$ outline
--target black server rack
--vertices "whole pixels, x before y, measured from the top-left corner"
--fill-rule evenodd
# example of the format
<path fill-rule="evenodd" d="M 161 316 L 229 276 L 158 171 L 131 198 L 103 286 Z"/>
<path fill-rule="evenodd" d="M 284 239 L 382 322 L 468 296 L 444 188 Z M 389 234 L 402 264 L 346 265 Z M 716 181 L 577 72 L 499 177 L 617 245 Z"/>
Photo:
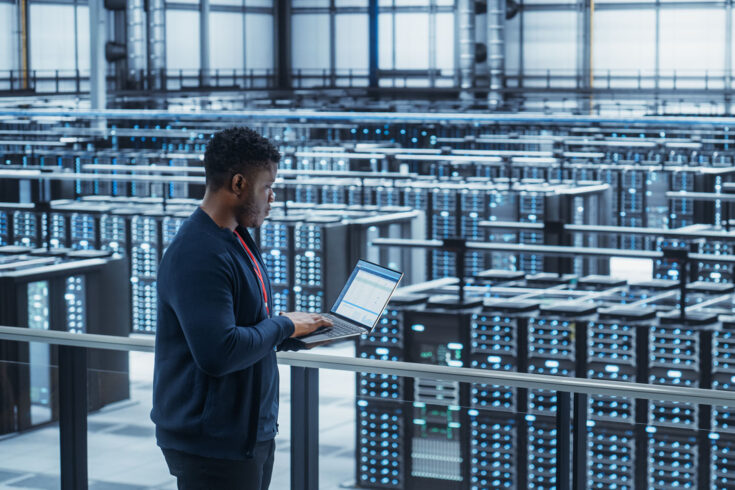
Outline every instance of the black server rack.
<path fill-rule="evenodd" d="M 431 239 L 443 239 L 457 236 L 457 227 L 456 220 L 461 218 L 457 214 L 457 206 L 458 192 L 456 188 L 448 187 L 438 187 L 431 190 L 431 201 L 432 205 L 431 214 Z M 456 277 L 456 267 L 454 253 L 446 251 L 431 251 L 431 278 Z"/>
<path fill-rule="evenodd" d="M 126 285 L 127 269 L 125 258 L 104 252 L 58 250 L 25 252 L 16 249 L 10 259 L 0 264 L 0 323 L 34 329 L 126 336 L 129 332 L 128 290 Z M 58 419 L 57 380 L 55 376 L 56 349 L 46 344 L 28 343 L 0 342 L 0 377 L 7 389 L 0 405 L 0 432 L 5 433 L 20 431 Z M 129 397 L 127 353 L 113 353 L 93 350 L 88 353 L 89 378 L 88 389 L 88 409 L 94 410 Z M 0 249 L 0 257 L 5 256 L 6 249 Z"/>
<path fill-rule="evenodd" d="M 271 282 L 273 309 L 277 312 L 293 311 L 294 302 L 292 298 L 293 260 L 293 225 L 299 218 L 281 217 L 277 219 L 268 219 L 259 230 L 259 240 L 263 259 Z"/>
<path fill-rule="evenodd" d="M 489 206 L 487 204 L 486 197 L 488 193 L 487 189 L 468 187 L 459 191 L 459 198 L 461 201 L 461 211 L 459 215 L 461 222 L 461 236 L 465 238 L 469 241 L 486 242 L 487 237 L 487 233 L 485 229 L 479 226 L 479 223 L 487 219 Z M 489 267 L 489 258 L 487 254 L 478 252 L 469 252 L 466 256 L 465 277 L 473 276 Z"/>
<path fill-rule="evenodd" d="M 396 376 L 365 373 L 358 373 L 356 377 L 357 409 L 356 460 L 356 479 L 358 486 L 366 488 L 387 488 L 404 489 L 406 484 L 407 461 L 405 440 L 406 434 L 406 424 L 410 423 L 406 416 L 412 411 L 406 396 L 406 379 Z M 405 361 L 405 327 L 403 315 L 406 309 L 421 309 L 428 297 L 419 295 L 394 295 L 374 331 L 358 340 L 356 354 L 360 358 L 399 361 Z"/>
<path fill-rule="evenodd" d="M 375 190 L 375 204 L 381 207 L 389 206 L 397 206 L 401 205 L 401 201 L 400 188 L 394 185 L 379 185 Z"/>
<path fill-rule="evenodd" d="M 588 423 L 588 447 L 587 451 L 589 480 L 588 489 L 622 488 L 631 489 L 636 487 L 636 476 L 645 470 L 641 465 L 647 456 L 637 456 L 645 447 L 646 403 L 621 397 L 593 396 L 589 400 Z M 591 379 L 637 382 L 647 379 L 647 343 L 649 328 L 656 320 L 656 310 L 652 308 L 624 307 L 607 308 L 599 310 L 597 318 L 589 322 L 587 336 L 587 376 Z"/>
<path fill-rule="evenodd" d="M 619 206 L 619 223 L 621 226 L 636 227 L 642 227 L 646 226 L 646 220 L 647 216 L 645 211 L 646 191 L 648 176 L 646 171 L 634 169 L 626 169 L 621 172 L 620 179 Z M 646 248 L 645 237 L 629 236 L 622 236 L 620 239 L 620 247 L 626 249 L 631 249 L 642 250 Z"/>
<path fill-rule="evenodd" d="M 258 232 L 261 251 L 269 273 L 274 272 L 272 287 L 276 309 L 285 308 L 281 311 L 299 311 L 318 312 L 327 311 L 336 298 L 357 258 L 351 251 L 351 243 L 349 238 L 348 225 L 336 217 L 311 216 L 307 218 L 303 216 L 271 217 Z"/>
<path fill-rule="evenodd" d="M 706 412 L 708 408 L 687 403 L 655 401 L 649 403 L 648 416 L 648 487 L 654 489 L 677 488 L 701 488 L 702 478 L 709 486 L 709 446 L 708 435 L 709 415 L 700 412 L 701 408 Z M 683 320 L 676 311 L 659 317 L 659 325 L 651 327 L 649 335 L 649 383 L 689 387 L 706 387 L 709 383 L 710 376 L 702 370 L 709 371 L 711 347 L 711 329 L 717 320 L 717 316 L 690 313 Z M 703 458 L 705 465 L 700 464 Z"/>
<path fill-rule="evenodd" d="M 155 332 L 157 317 L 157 307 L 156 284 L 158 263 L 160 259 L 161 241 L 159 222 L 159 217 L 152 213 L 141 213 L 130 216 L 130 255 L 131 273 L 130 277 L 132 308 L 132 332 L 149 333 Z"/>
<path fill-rule="evenodd" d="M 544 193 L 523 191 L 518 194 L 518 204 L 519 208 L 518 213 L 519 221 L 526 223 L 540 223 L 544 222 L 545 212 L 545 198 Z M 535 274 L 544 272 L 544 258 L 540 255 L 530 253 L 528 254 L 519 254 L 518 259 L 519 269 L 529 274 Z M 537 231 L 528 231 L 524 230 L 519 233 L 519 243 L 534 245 L 542 245 L 544 242 L 544 236 L 543 232 Z"/>
<path fill-rule="evenodd" d="M 710 466 L 711 475 L 710 488 L 714 490 L 723 490 L 732 488 L 735 483 L 733 476 L 735 465 L 730 455 L 735 451 L 735 426 L 733 422 L 735 415 L 729 407 L 723 407 L 713 406 L 711 414 L 711 431 L 708 435 L 711 453 Z M 732 391 L 735 387 L 735 334 L 735 316 L 721 317 L 722 329 L 713 333 L 712 346 L 712 376 L 711 389 Z"/>
<path fill-rule="evenodd" d="M 474 383 L 470 387 L 470 408 L 468 412 L 470 423 L 470 489 L 477 490 L 488 488 L 526 488 L 527 448 L 525 417 L 527 406 L 527 390 Z M 470 367 L 517 372 L 526 372 L 528 368 L 528 318 L 537 312 L 539 304 L 529 301 L 497 300 L 486 304 L 480 312 L 472 313 L 469 351 Z"/>
<path fill-rule="evenodd" d="M 492 190 L 487 196 L 489 212 L 488 221 L 513 222 L 518 221 L 517 207 L 518 197 L 516 193 L 501 191 L 503 190 Z M 515 271 L 520 269 L 516 255 L 508 253 L 498 252 L 489 253 L 490 262 L 488 266 L 498 270 L 508 270 Z M 517 243 L 518 238 L 517 233 L 512 230 L 501 230 L 491 229 L 486 238 L 491 242 L 508 243 Z"/>
<path fill-rule="evenodd" d="M 2 206 L 3 211 L 6 215 L 7 225 L 7 244 L 28 247 L 38 247 L 42 245 L 43 237 L 43 223 L 41 217 L 35 210 L 35 205 L 31 204 L 15 203 L 3 203 Z"/>
<path fill-rule="evenodd" d="M 528 373 L 571 377 L 579 375 L 577 361 L 584 358 L 586 328 L 597 307 L 589 304 L 571 303 L 558 303 L 542 307 L 538 316 L 529 318 L 528 345 Z M 558 476 L 556 472 L 558 456 L 556 442 L 559 436 L 556 423 L 557 393 L 544 390 L 529 390 L 527 423 L 528 427 L 528 472 L 527 476 L 529 488 L 546 489 L 556 488 Z"/>
<path fill-rule="evenodd" d="M 414 403 L 409 409 L 405 446 L 407 452 L 408 468 L 406 489 L 411 490 L 445 490 L 466 488 L 469 480 L 469 424 L 467 412 L 461 407 L 467 407 L 469 399 L 468 387 L 455 382 L 447 382 L 424 378 L 415 378 L 407 388 L 408 399 Z M 468 353 L 470 342 L 469 334 L 472 310 L 447 310 L 433 309 L 431 300 L 424 311 L 405 311 L 404 316 L 407 361 L 428 364 L 460 367 L 469 365 Z"/>
<path fill-rule="evenodd" d="M 349 275 L 348 254 L 344 254 L 346 244 L 348 244 L 347 226 L 337 218 L 316 218 L 295 223 L 293 227 L 294 243 L 294 310 L 299 311 L 318 312 L 327 311 L 337 297 L 345 279 Z M 342 260 L 334 259 L 342 256 Z"/>

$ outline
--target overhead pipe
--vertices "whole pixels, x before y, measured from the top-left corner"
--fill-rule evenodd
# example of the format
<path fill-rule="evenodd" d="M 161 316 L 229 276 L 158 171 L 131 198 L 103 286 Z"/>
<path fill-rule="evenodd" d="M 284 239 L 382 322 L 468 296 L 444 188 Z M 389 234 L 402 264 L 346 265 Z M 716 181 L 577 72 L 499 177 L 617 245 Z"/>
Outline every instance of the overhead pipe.
<path fill-rule="evenodd" d="M 145 38 L 144 33 L 145 27 L 143 15 L 144 15 L 144 0 L 128 0 L 126 4 L 126 32 L 127 66 L 128 82 L 136 88 L 141 88 L 142 77 L 146 67 L 146 61 Z"/>
<path fill-rule="evenodd" d="M 88 4 L 89 8 L 90 52 L 90 81 L 89 85 L 90 97 L 90 110 L 101 110 L 106 109 L 106 100 L 107 96 L 106 77 L 107 62 L 106 61 L 106 12 L 102 0 L 89 0 Z M 91 128 L 103 129 L 107 126 L 104 117 L 98 120 L 90 123 Z"/>
<path fill-rule="evenodd" d="M 487 0 L 487 59 L 489 74 L 488 106 L 490 110 L 496 110 L 501 108 L 504 102 L 503 93 L 505 78 L 505 20 L 506 0 Z"/>
<path fill-rule="evenodd" d="M 148 29 L 147 33 L 148 57 L 149 89 L 156 90 L 165 90 L 166 49 L 165 40 L 165 9 L 164 0 L 148 0 L 147 25 Z"/>
<path fill-rule="evenodd" d="M 210 54 L 209 35 L 210 4 L 210 0 L 200 0 L 200 84 L 203 88 L 210 85 Z"/>
<path fill-rule="evenodd" d="M 459 40 L 459 57 L 460 79 L 460 98 L 464 100 L 468 100 L 473 98 L 472 90 L 475 84 L 476 45 L 475 34 L 475 0 L 459 0 L 458 4 L 459 26 L 458 32 Z"/>

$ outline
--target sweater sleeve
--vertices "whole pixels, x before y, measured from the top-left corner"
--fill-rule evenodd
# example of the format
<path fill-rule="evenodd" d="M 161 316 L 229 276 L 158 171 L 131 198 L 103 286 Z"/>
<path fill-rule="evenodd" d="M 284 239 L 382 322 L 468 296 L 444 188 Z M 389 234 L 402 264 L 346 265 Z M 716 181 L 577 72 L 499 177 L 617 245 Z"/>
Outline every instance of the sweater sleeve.
<path fill-rule="evenodd" d="M 176 270 L 168 285 L 169 290 L 167 295 L 180 323 L 189 348 L 198 367 L 211 376 L 221 376 L 250 367 L 265 356 L 294 332 L 293 322 L 285 317 L 268 318 L 254 325 L 240 326 L 236 325 L 234 313 L 233 296 L 234 287 L 229 264 L 220 254 L 212 260 L 196 260 Z"/>

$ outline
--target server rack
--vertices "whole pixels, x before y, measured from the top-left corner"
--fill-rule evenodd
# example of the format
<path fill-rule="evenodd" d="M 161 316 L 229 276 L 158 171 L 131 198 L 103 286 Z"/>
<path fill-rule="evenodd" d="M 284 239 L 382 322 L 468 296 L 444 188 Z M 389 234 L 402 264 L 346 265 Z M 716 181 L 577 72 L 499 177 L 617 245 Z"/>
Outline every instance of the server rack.
<path fill-rule="evenodd" d="M 526 479 L 527 457 L 527 436 L 525 416 L 527 409 L 527 390 L 473 383 L 470 387 L 470 409 L 468 413 L 470 421 L 470 488 L 478 490 L 485 488 L 524 488 L 528 485 Z M 481 312 L 473 313 L 470 326 L 470 366 L 474 368 L 524 372 L 528 371 L 528 327 L 529 317 L 536 314 L 539 304 L 531 301 L 498 300 L 484 305 Z"/>
<path fill-rule="evenodd" d="M 29 328 L 126 336 L 129 331 L 128 293 L 125 284 L 127 270 L 125 258 L 101 252 L 60 250 L 50 251 L 29 251 L 9 250 L 14 254 L 0 266 L 0 296 L 2 303 L 0 310 L 0 320 L 3 324 Z M 5 433 L 20 431 L 58 419 L 57 403 L 58 389 L 53 366 L 57 363 L 55 349 L 45 344 L 0 342 L 0 369 L 0 376 L 7 387 L 5 398 L 0 405 L 0 432 Z M 96 410 L 103 406 L 129 397 L 127 353 L 89 351 L 89 368 L 88 410 Z M 0 258 L 4 250 L 0 248 Z"/>
<path fill-rule="evenodd" d="M 466 486 L 469 479 L 469 423 L 466 411 L 461 408 L 468 406 L 469 396 L 468 387 L 455 382 L 445 382 L 424 378 L 416 378 L 408 388 L 408 399 L 414 401 L 410 410 L 412 423 L 407 426 L 406 449 L 411 451 L 408 460 L 408 476 L 406 489 L 460 489 Z M 468 363 L 467 354 L 470 343 L 469 334 L 472 311 L 467 309 L 461 310 L 445 310 L 432 306 L 432 298 L 424 311 L 408 311 L 404 313 L 405 334 L 407 347 L 406 360 L 410 362 L 461 367 Z"/>
<path fill-rule="evenodd" d="M 356 481 L 361 488 L 387 488 L 404 489 L 407 481 L 408 461 L 405 444 L 407 425 L 411 421 L 406 417 L 412 412 L 407 397 L 405 379 L 398 376 L 358 373 L 356 379 L 357 406 L 356 463 Z M 403 316 L 406 309 L 421 309 L 429 297 L 421 295 L 394 295 L 374 332 L 358 339 L 356 355 L 360 358 L 401 361 L 405 360 L 405 324 Z"/>
<path fill-rule="evenodd" d="M 587 453 L 589 473 L 589 488 L 600 489 L 613 488 L 635 488 L 640 485 L 642 472 L 645 476 L 646 443 L 647 434 L 645 430 L 647 405 L 645 401 L 636 401 L 626 398 L 603 396 L 594 396 L 589 399 L 588 446 Z M 647 379 L 647 342 L 649 329 L 656 320 L 656 308 L 624 307 L 612 307 L 599 310 L 597 319 L 589 322 L 587 337 L 587 377 L 594 379 L 636 382 Z"/>
<path fill-rule="evenodd" d="M 648 487 L 658 489 L 670 488 L 674 486 L 682 488 L 699 488 L 702 482 L 709 486 L 709 447 L 708 434 L 709 416 L 699 412 L 703 408 L 683 402 L 650 402 L 648 409 Z M 686 318 L 681 318 L 678 313 L 660 316 L 660 324 L 651 328 L 649 336 L 649 382 L 653 384 L 668 384 L 681 386 L 702 387 L 709 385 L 709 367 L 702 368 L 710 363 L 711 355 L 711 329 L 717 320 L 717 316 L 688 313 Z"/>
<path fill-rule="evenodd" d="M 595 305 L 575 303 L 559 303 L 541 307 L 538 317 L 531 317 L 529 321 L 528 346 L 528 373 L 562 376 L 576 376 L 581 374 L 577 361 L 584 358 L 586 326 L 597 309 Z M 557 394 L 543 390 L 530 390 L 528 402 L 528 415 L 526 419 L 528 423 L 528 486 L 540 489 L 551 489 L 556 488 L 558 477 L 556 473 L 557 451 L 556 441 L 559 436 L 556 424 Z"/>
<path fill-rule="evenodd" d="M 711 474 L 710 487 L 714 490 L 722 490 L 732 487 L 735 482 L 732 475 L 735 469 L 730 455 L 735 449 L 735 428 L 733 424 L 733 412 L 727 407 L 712 407 L 710 424 L 712 433 L 708 433 L 711 457 L 709 464 Z M 712 349 L 712 375 L 711 388 L 721 390 L 733 390 L 735 378 L 735 364 L 733 364 L 733 356 L 735 352 L 735 317 L 725 315 L 721 320 L 722 329 L 713 332 Z"/>

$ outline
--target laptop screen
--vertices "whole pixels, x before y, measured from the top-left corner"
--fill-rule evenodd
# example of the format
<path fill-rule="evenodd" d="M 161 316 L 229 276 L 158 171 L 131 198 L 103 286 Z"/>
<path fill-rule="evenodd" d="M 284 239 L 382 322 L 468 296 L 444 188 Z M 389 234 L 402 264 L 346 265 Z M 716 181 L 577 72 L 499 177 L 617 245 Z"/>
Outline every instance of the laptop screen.
<path fill-rule="evenodd" d="M 370 328 L 376 323 L 402 276 L 400 272 L 395 271 L 361 260 L 357 264 L 330 312 L 340 315 L 368 328 Z"/>

